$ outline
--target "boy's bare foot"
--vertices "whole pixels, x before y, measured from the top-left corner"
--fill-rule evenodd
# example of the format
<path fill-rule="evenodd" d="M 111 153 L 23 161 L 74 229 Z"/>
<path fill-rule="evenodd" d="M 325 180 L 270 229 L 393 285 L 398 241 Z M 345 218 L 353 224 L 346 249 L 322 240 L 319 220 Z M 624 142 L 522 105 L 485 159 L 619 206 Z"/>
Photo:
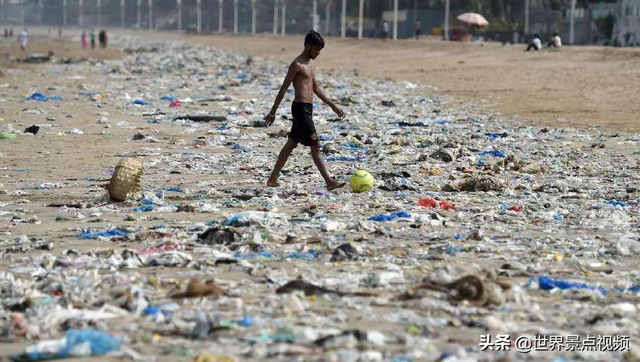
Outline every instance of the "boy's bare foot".
<path fill-rule="evenodd" d="M 266 184 L 268 185 L 266 186 L 273 187 L 280 187 L 280 184 L 276 181 L 268 180 Z"/>
<path fill-rule="evenodd" d="M 345 182 L 341 182 L 341 183 L 333 181 L 335 182 L 328 184 L 327 185 L 327 190 L 330 191 L 340 188 L 344 187 L 346 184 Z"/>

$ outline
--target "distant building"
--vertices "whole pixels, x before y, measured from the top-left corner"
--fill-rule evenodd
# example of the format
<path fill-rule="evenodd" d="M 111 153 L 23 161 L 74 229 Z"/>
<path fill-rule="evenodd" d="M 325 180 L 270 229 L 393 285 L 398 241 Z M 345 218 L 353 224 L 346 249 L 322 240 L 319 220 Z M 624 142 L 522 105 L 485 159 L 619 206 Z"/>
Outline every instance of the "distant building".
<path fill-rule="evenodd" d="M 561 11 L 547 10 L 532 9 L 530 13 L 530 22 L 529 35 L 537 34 L 544 39 L 550 38 L 555 31 L 561 33 L 561 37 L 568 43 L 568 39 L 563 36 L 563 24 L 562 13 Z M 528 42 L 528 39 L 524 40 Z"/>
<path fill-rule="evenodd" d="M 626 46 L 640 45 L 640 0 L 622 0 L 618 2 L 618 14 L 616 22 L 614 26 L 613 35 L 618 44 Z"/>
<path fill-rule="evenodd" d="M 603 2 L 604 1 L 593 2 L 589 4 L 591 12 L 591 18 L 592 20 L 591 25 L 592 29 L 591 36 L 591 44 L 602 44 L 607 43 L 610 41 L 604 33 L 598 29 L 597 23 L 599 19 L 603 19 L 609 16 L 612 16 L 617 19 L 619 12 L 619 4 L 614 0 L 613 1 Z"/>
<path fill-rule="evenodd" d="M 574 17 L 574 40 L 573 44 L 590 44 L 592 41 L 591 32 L 592 34 L 592 21 L 591 12 L 586 8 L 576 6 Z M 570 34 L 571 12 L 571 8 L 564 8 L 562 11 L 562 30 L 559 32 L 561 37 L 565 43 L 570 44 Z"/>
<path fill-rule="evenodd" d="M 628 38 L 637 40 L 640 35 L 640 18 L 637 14 L 640 10 L 640 0 L 626 0 L 620 1 L 610 0 L 606 1 L 600 0 L 590 0 L 586 2 L 577 2 L 574 17 L 574 44 L 580 45 L 608 43 L 610 39 L 598 26 L 598 21 L 611 15 L 615 18 L 615 25 L 613 31 L 613 38 L 618 39 L 619 44 L 624 44 L 624 34 L 628 32 Z M 530 29 L 529 34 L 538 34 L 544 39 L 549 38 L 556 30 L 566 44 L 570 44 L 571 7 L 567 6 L 557 11 L 532 9 L 530 17 Z M 629 12 L 628 16 L 620 16 Z M 636 5 L 625 5 L 632 3 Z M 622 10 L 623 6 L 626 10 Z"/>

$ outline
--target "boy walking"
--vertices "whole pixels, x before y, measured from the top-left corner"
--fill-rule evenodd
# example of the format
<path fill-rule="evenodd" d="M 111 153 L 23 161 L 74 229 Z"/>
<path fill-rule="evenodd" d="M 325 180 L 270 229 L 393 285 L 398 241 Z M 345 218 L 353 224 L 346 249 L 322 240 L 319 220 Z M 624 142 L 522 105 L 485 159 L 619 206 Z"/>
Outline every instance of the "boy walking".
<path fill-rule="evenodd" d="M 314 72 L 310 64 L 311 60 L 317 58 L 324 46 L 324 40 L 318 32 L 312 30 L 305 36 L 304 50 L 290 65 L 287 73 L 270 113 L 264 118 L 268 127 L 274 122 L 277 109 L 291 83 L 293 83 L 295 94 L 295 99 L 291 107 L 293 123 L 287 142 L 281 150 L 276 163 L 267 184 L 271 187 L 279 187 L 278 177 L 289 156 L 299 143 L 310 147 L 313 160 L 326 183 L 329 191 L 345 186 L 345 182 L 337 182 L 329 175 L 321 158 L 319 144 L 312 117 L 313 111 L 313 98 L 314 93 L 336 113 L 340 118 L 344 117 L 345 113 L 327 97 L 317 83 Z"/>

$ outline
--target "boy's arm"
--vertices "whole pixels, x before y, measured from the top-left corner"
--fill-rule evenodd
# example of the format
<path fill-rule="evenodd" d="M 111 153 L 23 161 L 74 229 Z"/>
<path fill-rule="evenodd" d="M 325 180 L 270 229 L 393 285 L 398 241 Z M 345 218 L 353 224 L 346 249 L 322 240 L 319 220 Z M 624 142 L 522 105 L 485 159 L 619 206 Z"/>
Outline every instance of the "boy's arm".
<path fill-rule="evenodd" d="M 345 113 L 330 100 L 323 91 L 317 83 L 316 78 L 314 73 L 313 80 L 313 90 L 316 95 L 326 104 L 331 107 L 334 112 L 341 118 L 344 117 Z"/>
<path fill-rule="evenodd" d="M 298 71 L 298 68 L 295 62 L 289 66 L 288 72 L 285 78 L 278 94 L 275 100 L 272 108 L 268 115 L 264 119 L 268 127 L 275 121 L 275 115 L 280 103 L 284 97 L 285 94 Z"/>

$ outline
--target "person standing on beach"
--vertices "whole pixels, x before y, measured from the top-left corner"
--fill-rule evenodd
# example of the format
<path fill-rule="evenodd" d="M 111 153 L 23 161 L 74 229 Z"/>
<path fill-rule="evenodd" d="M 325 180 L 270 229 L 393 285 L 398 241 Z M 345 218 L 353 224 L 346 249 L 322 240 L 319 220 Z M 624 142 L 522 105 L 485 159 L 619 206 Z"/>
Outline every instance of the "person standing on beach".
<path fill-rule="evenodd" d="M 29 35 L 26 27 L 20 32 L 19 37 L 19 39 L 20 47 L 23 52 L 27 50 L 26 49 L 28 44 L 28 39 Z"/>
<path fill-rule="evenodd" d="M 385 19 L 382 24 L 382 37 L 383 41 L 386 41 L 389 35 L 389 25 L 387 21 Z"/>
<path fill-rule="evenodd" d="M 99 33 L 99 35 L 98 37 L 101 48 L 106 48 L 107 44 L 107 37 L 106 32 L 103 28 Z"/>
<path fill-rule="evenodd" d="M 325 181 L 327 189 L 331 191 L 344 186 L 345 182 L 337 182 L 328 174 L 320 154 L 320 146 L 313 120 L 313 103 L 314 93 L 342 119 L 346 114 L 328 98 L 318 84 L 313 70 L 311 66 L 311 60 L 316 59 L 325 45 L 324 40 L 318 32 L 311 30 L 305 37 L 303 52 L 293 60 L 270 112 L 264 119 L 267 126 L 273 124 L 278 107 L 289 87 L 292 82 L 296 95 L 291 107 L 291 111 L 293 118 L 293 124 L 286 143 L 280 152 L 277 161 L 267 182 L 269 187 L 279 187 L 278 177 L 289 156 L 299 143 L 310 147 L 313 160 L 315 164 Z"/>
<path fill-rule="evenodd" d="M 83 49 L 86 49 L 88 45 L 88 40 L 86 31 L 83 31 L 81 37 L 81 45 Z"/>
<path fill-rule="evenodd" d="M 420 19 L 416 19 L 415 28 L 415 37 L 417 41 L 420 38 L 421 34 L 421 23 Z"/>
<path fill-rule="evenodd" d="M 91 47 L 93 49 L 95 49 L 96 36 L 95 29 L 92 29 L 90 33 L 90 37 Z"/>

